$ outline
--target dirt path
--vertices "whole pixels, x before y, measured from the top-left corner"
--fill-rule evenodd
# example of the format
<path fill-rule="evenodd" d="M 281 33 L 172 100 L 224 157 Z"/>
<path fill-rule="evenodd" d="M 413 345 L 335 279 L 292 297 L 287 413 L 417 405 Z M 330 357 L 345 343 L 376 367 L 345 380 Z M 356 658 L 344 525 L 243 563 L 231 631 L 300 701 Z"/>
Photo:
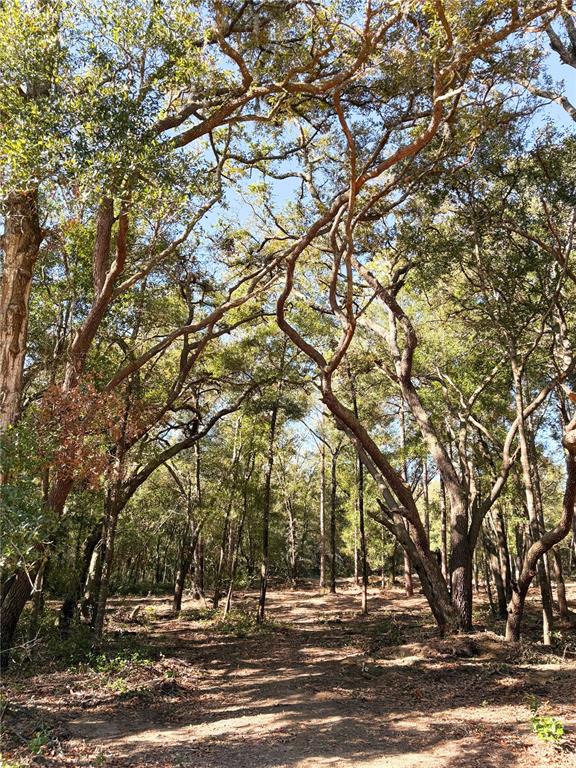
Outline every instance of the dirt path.
<path fill-rule="evenodd" d="M 39 764 L 130 767 L 243 768 L 313 768 L 325 766 L 368 768 L 499 768 L 503 766 L 576 766 L 571 734 L 576 728 L 576 663 L 515 652 L 489 632 L 449 641 L 429 640 L 434 633 L 421 598 L 407 600 L 392 592 L 385 600 L 376 591 L 371 595 L 369 618 L 358 617 L 358 596 L 351 590 L 335 596 L 310 591 L 270 592 L 269 615 L 274 622 L 268 632 L 242 637 L 214 632 L 195 616 L 178 620 L 161 619 L 162 603 L 155 600 L 156 620 L 147 628 L 149 647 L 161 657 L 153 664 L 109 672 L 104 685 L 97 672 L 51 673 L 22 682 L 11 690 L 14 730 L 23 729 L 27 717 L 43 717 L 60 737 L 41 751 Z M 569 734 L 563 751 L 543 744 L 532 734 L 529 701 L 531 696 L 565 724 Z M 245 609 L 253 605 L 252 595 L 243 599 Z"/>

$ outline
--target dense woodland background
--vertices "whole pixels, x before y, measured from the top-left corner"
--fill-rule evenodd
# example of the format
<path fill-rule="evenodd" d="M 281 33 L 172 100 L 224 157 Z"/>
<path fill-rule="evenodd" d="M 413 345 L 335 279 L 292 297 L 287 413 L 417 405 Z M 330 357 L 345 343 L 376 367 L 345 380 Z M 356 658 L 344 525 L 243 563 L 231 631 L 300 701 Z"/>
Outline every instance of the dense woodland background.
<path fill-rule="evenodd" d="M 563 579 L 576 568 L 573 532 L 576 483 L 574 404 L 576 165 L 576 12 L 571 1 L 470 0 L 371 2 L 120 0 L 3 1 L 0 5 L 0 116 L 4 229 L 0 315 L 0 431 L 2 442 L 2 664 L 34 656 L 55 621 L 64 639 L 87 631 L 95 648 L 103 641 L 109 595 L 172 595 L 176 613 L 188 593 L 229 612 L 237 589 L 259 589 L 257 621 L 266 621 L 266 587 L 314 582 L 334 592 L 344 576 L 362 584 L 358 608 L 367 611 L 367 585 L 403 582 L 407 593 L 422 590 L 441 634 L 473 629 L 476 591 L 486 591 L 493 614 L 506 620 L 506 638 L 518 641 L 528 589 L 541 595 L 543 643 L 555 643 L 557 621 L 569 619 Z"/>

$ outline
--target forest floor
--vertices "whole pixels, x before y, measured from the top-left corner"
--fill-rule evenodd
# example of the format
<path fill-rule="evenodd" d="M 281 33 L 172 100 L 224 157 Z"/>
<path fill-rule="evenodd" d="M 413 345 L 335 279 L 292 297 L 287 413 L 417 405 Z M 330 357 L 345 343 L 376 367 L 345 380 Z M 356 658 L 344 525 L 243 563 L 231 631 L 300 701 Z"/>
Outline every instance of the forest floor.
<path fill-rule="evenodd" d="M 559 635 L 553 652 L 530 640 L 511 647 L 487 628 L 487 612 L 480 607 L 475 617 L 480 632 L 443 640 L 437 637 L 422 596 L 404 597 L 400 588 L 370 589 L 369 616 L 360 616 L 358 588 L 344 584 L 337 595 L 323 594 L 313 588 L 269 592 L 267 623 L 259 628 L 252 619 L 257 595 L 245 592 L 237 597 L 234 614 L 224 622 L 199 602 L 187 601 L 180 618 L 175 619 L 165 598 L 113 599 L 107 644 L 101 652 L 76 662 L 77 640 L 60 643 L 60 663 L 47 660 L 15 669 L 3 679 L 4 743 L 3 768 L 27 766 L 86 766 L 114 768 L 318 768 L 329 766 L 367 768 L 529 768 L 576 767 L 576 632 L 565 627 Z M 538 724 L 543 735 L 555 729 L 555 717 L 566 729 L 560 744 L 543 742 L 534 731 L 531 707 L 537 706 Z M 535 611 L 526 622 L 537 637 L 538 616 Z M 575 599 L 576 588 L 572 585 L 568 597 Z"/>

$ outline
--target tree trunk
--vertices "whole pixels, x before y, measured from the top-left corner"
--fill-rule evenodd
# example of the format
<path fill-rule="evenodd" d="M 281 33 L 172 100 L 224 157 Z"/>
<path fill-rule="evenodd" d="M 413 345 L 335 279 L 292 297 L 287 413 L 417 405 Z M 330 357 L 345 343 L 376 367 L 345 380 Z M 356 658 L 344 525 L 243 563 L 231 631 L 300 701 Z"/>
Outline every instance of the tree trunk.
<path fill-rule="evenodd" d="M 279 394 L 272 408 L 270 426 L 263 503 L 262 526 L 262 548 L 261 571 L 260 591 L 257 615 L 257 619 L 258 623 L 263 623 L 265 615 L 265 606 L 268 576 L 269 556 L 269 535 L 271 504 L 272 500 L 271 495 L 271 487 L 275 448 L 275 437 L 279 405 Z"/>
<path fill-rule="evenodd" d="M 450 494 L 451 523 L 451 539 L 450 572 L 452 601 L 459 617 L 460 628 L 465 631 L 470 631 L 472 627 L 472 601 L 473 597 L 472 582 L 472 553 L 468 533 L 468 514 L 465 501 L 455 494 Z"/>
<path fill-rule="evenodd" d="M 569 620 L 570 616 L 566 596 L 566 591 L 563 573 L 561 554 L 556 547 L 553 547 L 551 551 L 555 575 L 558 607 L 561 620 Z"/>
<path fill-rule="evenodd" d="M 525 421 L 522 370 L 514 357 L 511 362 L 514 379 L 516 414 L 518 421 L 518 432 L 520 452 L 520 460 L 525 498 L 529 521 L 531 542 L 533 544 L 539 540 L 544 531 L 538 511 L 539 501 L 537 497 L 538 489 L 536 485 L 534 469 L 534 447 L 530 446 L 528 430 Z M 543 622 L 543 641 L 544 645 L 550 645 L 553 617 L 550 584 L 543 557 L 539 556 L 535 562 L 541 594 Z M 515 595 L 513 595 L 511 604 L 515 604 Z"/>
<path fill-rule="evenodd" d="M 297 541 L 296 518 L 293 507 L 291 498 L 287 498 L 285 506 L 288 514 L 288 555 L 289 577 L 291 587 L 295 589 L 298 569 L 298 550 Z"/>
<path fill-rule="evenodd" d="M 507 603 L 505 587 L 502 577 L 500 559 L 499 561 L 497 549 L 488 531 L 484 530 L 483 535 L 483 542 L 487 557 L 487 564 L 489 560 L 490 570 L 495 584 L 497 596 L 497 610 L 493 611 L 501 618 L 506 618 L 507 614 Z M 493 600 L 490 604 L 493 605 Z"/>
<path fill-rule="evenodd" d="M 445 488 L 443 480 L 440 478 L 440 492 L 439 499 L 441 522 L 441 569 L 444 579 L 448 582 L 448 557 L 447 534 L 447 508 Z"/>
<path fill-rule="evenodd" d="M 362 580 L 362 613 L 367 616 L 368 610 L 368 572 L 367 549 L 365 526 L 364 493 L 364 468 L 361 461 L 358 459 L 358 496 L 359 518 L 360 541 Z"/>
<path fill-rule="evenodd" d="M 427 458 L 425 458 L 423 462 L 422 471 L 422 487 L 424 507 L 424 525 L 429 544 L 430 544 L 430 512 L 429 489 L 428 466 Z"/>
<path fill-rule="evenodd" d="M 400 446 L 402 458 L 402 478 L 404 483 L 408 485 L 408 468 L 406 458 L 406 447 L 405 416 L 404 401 L 402 398 L 400 409 Z M 411 597 L 414 593 L 412 575 L 412 565 L 410 556 L 405 548 L 403 553 L 404 561 L 404 583 L 405 593 L 407 597 Z M 406 520 L 405 524 L 408 534 L 410 531 L 409 524 Z"/>
<path fill-rule="evenodd" d="M 173 609 L 176 613 L 180 613 L 181 609 L 186 580 L 190 571 L 193 562 L 199 531 L 189 531 L 192 524 L 191 519 L 188 519 L 187 525 L 180 552 L 180 559 L 176 574 L 173 601 Z"/>
<path fill-rule="evenodd" d="M 99 520 L 94 526 L 84 541 L 82 547 L 82 554 L 81 565 L 79 574 L 75 577 L 67 595 L 61 607 L 59 623 L 60 629 L 68 630 L 75 613 L 79 601 L 85 588 L 94 551 L 96 547 L 101 540 L 103 527 L 103 520 Z M 83 615 L 85 609 L 84 602 L 83 603 Z"/>
<path fill-rule="evenodd" d="M 33 588 L 31 593 L 32 607 L 28 629 L 28 638 L 29 642 L 33 642 L 37 637 L 44 608 L 44 586 L 46 574 L 48 569 L 49 560 L 46 556 L 41 563 L 35 578 Z"/>
<path fill-rule="evenodd" d="M 320 568 L 319 585 L 322 590 L 326 587 L 326 548 L 325 525 L 325 496 L 326 476 L 325 455 L 326 447 L 322 442 L 320 455 L 321 459 L 320 470 L 320 496 L 319 519 L 320 543 Z"/>
<path fill-rule="evenodd" d="M 102 566 L 96 608 L 94 623 L 94 631 L 95 639 L 98 644 L 102 640 L 105 622 L 105 614 L 110 585 L 110 581 L 113 563 L 115 536 L 117 523 L 120 510 L 113 499 L 109 499 L 104 526 L 103 543 L 101 557 Z"/>
<path fill-rule="evenodd" d="M 221 585 L 221 578 L 226 558 L 229 535 L 230 518 L 234 502 L 237 480 L 237 471 L 240 451 L 238 443 L 241 420 L 237 419 L 235 427 L 231 466 L 229 495 L 224 520 L 220 548 L 214 579 L 213 609 L 217 609 L 219 605 Z"/>
<path fill-rule="evenodd" d="M 235 580 L 240 552 L 245 521 L 248 513 L 248 498 L 249 482 L 254 469 L 256 457 L 255 453 L 248 457 L 247 464 L 244 475 L 243 490 L 243 501 L 242 514 L 238 528 L 235 545 L 233 548 L 232 557 L 230 566 L 229 585 L 226 598 L 224 610 L 224 617 L 230 612 Z"/>
<path fill-rule="evenodd" d="M 576 424 L 571 423 L 564 437 L 564 444 L 569 452 L 567 460 L 567 477 L 563 503 L 563 513 L 558 525 L 531 544 L 524 558 L 522 569 L 518 581 L 508 608 L 508 619 L 506 629 L 506 641 L 519 641 L 526 595 L 530 585 L 537 572 L 537 564 L 541 557 L 564 538 L 570 531 L 574 515 L 574 507 L 576 499 Z M 567 437 L 571 437 L 573 442 L 567 442 Z"/>
<path fill-rule="evenodd" d="M 6 430 L 16 422 L 19 414 L 28 326 L 28 307 L 34 269 L 41 241 L 41 234 L 38 211 L 38 199 L 36 190 L 11 193 L 7 196 L 5 226 L 2 242 L 4 258 L 0 296 L 0 438 Z"/>
<path fill-rule="evenodd" d="M 32 592 L 32 586 L 41 563 L 37 562 L 30 570 L 19 569 L 3 601 L 0 619 L 0 669 L 4 670 L 8 667 L 17 626 L 24 607 Z"/>
<path fill-rule="evenodd" d="M 500 565 L 502 578 L 505 590 L 506 602 L 510 601 L 512 594 L 512 578 L 510 556 L 503 514 L 500 508 L 494 516 L 494 526 L 497 534 L 498 554 Z"/>
<path fill-rule="evenodd" d="M 497 611 L 497 607 L 494 602 L 490 581 L 490 570 L 488 564 L 488 558 L 484 558 L 483 562 L 484 564 L 484 573 L 486 586 L 486 590 L 491 611 L 494 616 Z"/>
<path fill-rule="evenodd" d="M 353 512 L 355 515 L 353 525 L 353 552 L 354 574 L 354 584 L 358 586 L 360 582 L 359 577 L 359 568 L 358 545 L 358 532 L 357 519 L 356 517 L 358 513 L 357 506 L 357 499 L 354 505 Z"/>
<path fill-rule="evenodd" d="M 332 451 L 331 468 L 331 481 L 330 504 L 330 582 L 329 589 L 330 593 L 336 593 L 336 579 L 337 573 L 336 548 L 336 521 L 337 499 L 337 468 L 338 450 Z"/>
<path fill-rule="evenodd" d="M 367 594 L 368 590 L 368 574 L 367 551 L 365 528 L 364 487 L 364 465 L 358 455 L 357 464 L 357 488 L 358 510 L 358 518 L 360 537 L 361 560 L 362 572 L 362 613 L 367 616 L 368 610 Z M 351 386 L 354 416 L 358 421 L 359 417 L 359 411 L 355 380 L 352 375 L 349 363 L 347 362 L 348 374 Z M 356 539 L 355 542 L 355 578 L 357 584 L 357 556 Z"/>

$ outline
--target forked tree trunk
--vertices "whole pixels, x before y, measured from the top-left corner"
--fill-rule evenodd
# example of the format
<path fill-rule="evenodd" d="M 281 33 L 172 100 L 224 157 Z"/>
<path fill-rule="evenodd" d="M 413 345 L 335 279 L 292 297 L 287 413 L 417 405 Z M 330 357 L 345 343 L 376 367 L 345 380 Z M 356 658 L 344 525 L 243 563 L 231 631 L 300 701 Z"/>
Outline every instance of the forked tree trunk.
<path fill-rule="evenodd" d="M 532 543 L 524 557 L 522 568 L 518 581 L 508 608 L 508 619 L 506 629 L 506 641 L 519 641 L 526 596 L 530 585 L 537 572 L 538 561 L 555 545 L 569 534 L 574 516 L 574 507 L 576 500 L 576 419 L 568 425 L 564 438 L 563 443 L 568 451 L 567 464 L 567 477 L 563 502 L 563 511 L 559 523 L 550 531 L 543 534 L 539 539 Z"/>
<path fill-rule="evenodd" d="M 511 361 L 514 378 L 516 413 L 518 421 L 518 431 L 522 477 L 530 528 L 531 545 L 537 542 L 544 532 L 538 509 L 539 503 L 534 457 L 534 447 L 530 445 L 529 436 L 524 414 L 523 380 L 521 367 L 514 357 Z M 545 549 L 535 562 L 541 594 L 543 622 L 543 643 L 550 646 L 553 618 L 550 584 L 544 558 L 547 551 Z M 516 596 L 512 595 L 512 605 L 516 601 Z"/>

